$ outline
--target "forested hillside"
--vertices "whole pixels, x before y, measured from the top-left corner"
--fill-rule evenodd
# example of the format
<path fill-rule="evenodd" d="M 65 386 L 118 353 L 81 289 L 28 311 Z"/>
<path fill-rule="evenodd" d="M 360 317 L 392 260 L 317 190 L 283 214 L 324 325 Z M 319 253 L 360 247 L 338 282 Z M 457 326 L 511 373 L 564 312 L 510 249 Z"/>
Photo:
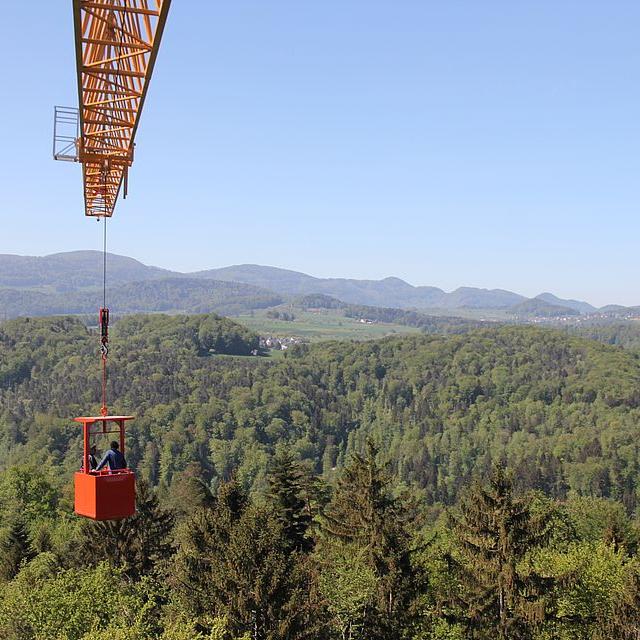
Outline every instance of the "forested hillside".
<path fill-rule="evenodd" d="M 230 315 L 273 306 L 283 303 L 283 298 L 279 295 L 254 286 L 240 283 L 182 278 L 156 278 L 150 280 L 122 284 L 108 288 L 107 295 L 111 305 L 121 314 L 147 312 L 196 313 L 212 312 Z M 0 290 L 0 317 L 8 318 L 62 314 L 80 314 L 95 313 L 96 303 L 102 293 L 96 289 L 60 292 L 48 292 L 7 288 Z"/>
<path fill-rule="evenodd" d="M 28 287 L 49 288 L 53 290 L 71 290 L 81 288 L 98 287 L 102 285 L 102 277 L 103 257 L 101 252 L 88 250 L 59 253 L 41 257 L 0 254 L 0 286 L 20 288 Z M 181 275 L 164 269 L 144 265 L 135 259 L 110 253 L 108 259 L 110 282 L 115 284 Z"/>
<path fill-rule="evenodd" d="M 406 336 L 365 343 L 336 342 L 292 348 L 281 361 L 249 355 L 257 346 L 257 335 L 214 314 L 190 317 L 153 315 L 127 317 L 113 326 L 109 392 L 112 410 L 135 413 L 126 455 L 138 474 L 138 509 L 134 518 L 97 525 L 72 515 L 71 477 L 81 458 L 79 428 L 70 418 L 98 410 L 97 336 L 74 318 L 22 319 L 0 324 L 0 637 L 16 640 L 45 638 L 131 640 L 346 640 L 571 640 L 636 639 L 640 630 L 640 565 L 636 556 L 640 535 L 633 517 L 638 503 L 640 360 L 632 352 L 559 332 L 527 327 L 497 327 L 448 336 Z"/>
<path fill-rule="evenodd" d="M 611 321 L 613 322 L 602 322 L 586 323 L 576 327 L 569 327 L 568 331 L 574 335 L 578 335 L 607 344 L 621 346 L 627 349 L 635 351 L 640 350 L 640 322 L 636 321 L 620 322 Z"/>
<path fill-rule="evenodd" d="M 330 343 L 289 351 L 285 362 L 265 362 L 258 357 L 244 360 L 217 358 L 214 353 L 249 353 L 257 346 L 256 337 L 234 323 L 214 317 L 128 317 L 113 327 L 110 390 L 114 410 L 136 414 L 129 457 L 147 480 L 168 492 L 181 473 L 201 473 L 208 483 L 234 474 L 249 489 L 262 486 L 266 464 L 277 443 L 284 441 L 317 471 L 328 474 L 371 435 L 384 444 L 401 479 L 419 487 L 430 501 L 452 503 L 471 476 L 506 456 L 522 487 L 539 489 L 561 498 L 572 492 L 621 499 L 631 511 L 637 503 L 635 488 L 640 457 L 635 445 L 640 403 L 640 364 L 635 354 L 552 331 L 517 326 L 478 330 L 459 336 L 416 336 L 362 344 Z M 97 407 L 96 341 L 79 322 L 69 319 L 11 321 L 1 326 L 0 407 L 3 461 L 32 461 L 43 454 L 69 471 L 77 465 L 80 439 L 68 419 Z"/>
<path fill-rule="evenodd" d="M 510 308 L 510 312 L 519 317 L 541 317 L 554 318 L 569 316 L 579 316 L 580 312 L 570 307 L 551 303 L 538 298 L 534 298 L 517 304 Z"/>

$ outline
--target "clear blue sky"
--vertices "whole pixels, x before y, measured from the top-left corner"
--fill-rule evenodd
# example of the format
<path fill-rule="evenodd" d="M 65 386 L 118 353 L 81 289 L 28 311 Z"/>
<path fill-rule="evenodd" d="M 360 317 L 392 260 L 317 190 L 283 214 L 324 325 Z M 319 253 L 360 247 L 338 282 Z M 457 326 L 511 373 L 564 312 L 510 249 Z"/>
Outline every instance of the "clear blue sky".
<path fill-rule="evenodd" d="M 597 303 L 640 304 L 640 1 L 562 0 L 416 0 L 230 1 L 174 0 L 137 140 L 136 161 L 130 175 L 130 197 L 119 204 L 110 228 L 111 250 L 153 264 L 184 271 L 248 262 L 287 267 L 316 275 L 373 278 L 395 275 L 412 282 L 451 289 L 463 285 L 506 288 L 532 296 L 545 290 Z M 100 246 L 99 225 L 83 217 L 80 167 L 51 160 L 52 104 L 74 105 L 76 98 L 71 0 L 4 3 L 0 25 L 2 155 L 0 159 L 0 252 L 35 255 Z"/>

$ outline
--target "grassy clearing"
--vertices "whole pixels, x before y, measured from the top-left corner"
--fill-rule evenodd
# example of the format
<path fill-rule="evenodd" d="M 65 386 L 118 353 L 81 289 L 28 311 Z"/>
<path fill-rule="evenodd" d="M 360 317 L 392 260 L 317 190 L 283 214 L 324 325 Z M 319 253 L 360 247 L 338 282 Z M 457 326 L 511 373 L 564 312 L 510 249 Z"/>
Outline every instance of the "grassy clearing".
<path fill-rule="evenodd" d="M 457 317 L 470 320 L 489 321 L 506 321 L 513 320 L 513 312 L 507 309 L 494 309 L 468 308 L 460 307 L 462 308 L 451 309 L 433 308 L 419 309 L 419 312 L 428 315 L 442 317 Z"/>
<path fill-rule="evenodd" d="M 256 312 L 252 315 L 247 314 L 236 316 L 232 318 L 261 335 L 270 335 L 276 337 L 283 337 L 296 336 L 312 342 L 335 339 L 340 340 L 369 340 L 397 334 L 420 333 L 419 329 L 396 324 L 386 323 L 365 324 L 330 310 L 317 312 L 301 311 L 293 309 L 296 319 L 292 321 L 285 321 L 268 317 L 265 312 Z"/>

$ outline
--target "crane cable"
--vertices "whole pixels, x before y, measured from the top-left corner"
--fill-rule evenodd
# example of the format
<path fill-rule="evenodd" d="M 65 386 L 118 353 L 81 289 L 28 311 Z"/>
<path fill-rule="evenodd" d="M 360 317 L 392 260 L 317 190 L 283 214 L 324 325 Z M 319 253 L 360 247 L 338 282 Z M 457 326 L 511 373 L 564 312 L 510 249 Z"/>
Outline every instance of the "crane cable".
<path fill-rule="evenodd" d="M 105 215 L 104 219 L 103 236 L 103 307 L 106 308 L 106 291 L 107 269 L 107 218 Z"/>
<path fill-rule="evenodd" d="M 106 306 L 107 257 L 107 216 L 104 216 L 103 237 L 103 305 L 100 309 L 99 318 L 101 337 L 101 344 L 100 348 L 102 365 L 102 398 L 101 415 L 104 416 L 108 415 L 108 411 L 106 399 L 107 371 L 108 343 L 109 310 Z"/>
<path fill-rule="evenodd" d="M 99 313 L 99 323 L 101 335 L 101 344 L 100 348 L 102 364 L 102 397 L 101 416 L 107 416 L 108 412 L 106 395 L 107 379 L 108 337 L 109 311 L 106 304 L 107 274 L 107 220 L 109 216 L 109 199 L 108 194 L 109 178 L 111 171 L 111 162 L 108 157 L 104 162 L 102 170 L 104 183 L 103 199 L 104 211 L 103 242 L 103 303 Z M 109 64 L 117 70 L 121 70 L 122 38 L 122 32 L 118 27 L 116 15 L 112 10 L 110 17 L 110 27 L 113 32 L 113 39 L 118 41 L 118 45 L 114 47 L 114 54 L 117 49 L 117 59 Z"/>

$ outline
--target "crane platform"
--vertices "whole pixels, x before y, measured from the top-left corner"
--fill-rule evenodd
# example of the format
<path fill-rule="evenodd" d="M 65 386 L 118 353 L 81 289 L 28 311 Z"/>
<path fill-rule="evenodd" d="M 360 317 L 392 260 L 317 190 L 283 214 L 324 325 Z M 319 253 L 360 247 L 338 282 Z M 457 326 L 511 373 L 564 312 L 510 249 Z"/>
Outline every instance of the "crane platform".
<path fill-rule="evenodd" d="M 135 473 L 128 468 L 111 470 L 97 471 L 90 470 L 89 457 L 93 437 L 117 432 L 120 451 L 125 454 L 125 425 L 133 416 L 105 416 L 78 417 L 73 420 L 82 424 L 83 438 L 83 454 L 82 469 L 74 474 L 74 509 L 77 514 L 95 520 L 113 520 L 131 517 L 135 512 Z"/>

